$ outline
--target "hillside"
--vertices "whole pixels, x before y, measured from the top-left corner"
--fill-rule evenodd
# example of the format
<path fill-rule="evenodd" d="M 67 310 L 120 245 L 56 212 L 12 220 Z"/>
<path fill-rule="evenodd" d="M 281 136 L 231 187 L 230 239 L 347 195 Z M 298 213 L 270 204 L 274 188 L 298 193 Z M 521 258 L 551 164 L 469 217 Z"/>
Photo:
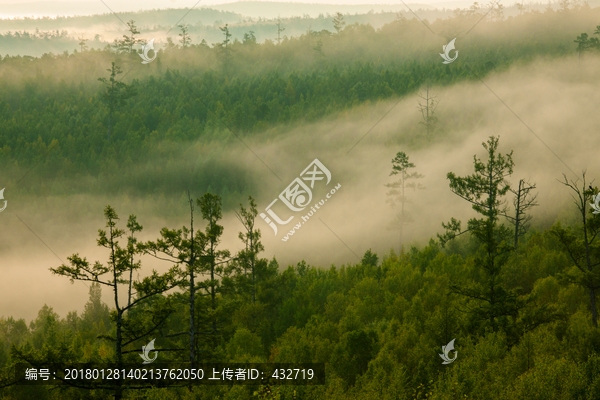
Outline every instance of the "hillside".
<path fill-rule="evenodd" d="M 294 19 L 285 20 L 287 37 L 259 40 L 260 26 L 272 28 L 275 21 L 248 21 L 214 25 L 215 42 L 201 41 L 201 25 L 171 31 L 171 41 L 142 62 L 140 48 L 147 31 L 133 29 L 113 45 L 94 48 L 90 40 L 75 51 L 0 57 L 0 191 L 0 257 L 4 279 L 0 280 L 0 399 L 413 399 L 590 400 L 600 399 L 600 333 L 598 322 L 600 247 L 599 134 L 600 72 L 600 8 L 564 3 L 564 10 L 525 11 L 512 17 L 475 7 L 429 23 L 397 15 L 377 27 L 365 22 L 369 16 L 334 15 L 308 31 L 291 34 Z M 161 379 L 143 382 L 134 375 L 108 380 L 72 379 L 63 386 L 15 379 L 18 362 L 27 368 L 96 369 L 188 368 L 209 371 L 242 363 L 257 365 L 320 363 L 326 372 L 323 385 L 285 385 L 272 380 L 246 385 L 211 385 Z M 443 47 L 456 37 L 453 62 L 442 63 Z M 159 13 L 131 13 L 140 26 Z"/>

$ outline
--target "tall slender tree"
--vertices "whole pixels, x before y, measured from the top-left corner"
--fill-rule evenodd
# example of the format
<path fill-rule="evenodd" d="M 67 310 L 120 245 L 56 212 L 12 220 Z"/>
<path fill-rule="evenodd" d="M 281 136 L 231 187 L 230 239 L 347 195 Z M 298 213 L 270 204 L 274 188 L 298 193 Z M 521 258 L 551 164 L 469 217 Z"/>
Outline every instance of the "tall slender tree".
<path fill-rule="evenodd" d="M 587 212 L 589 201 L 598 195 L 598 187 L 586 186 L 586 172 L 582 172 L 582 180 L 568 180 L 565 174 L 561 183 L 572 191 L 572 195 L 581 219 L 580 229 L 564 228 L 559 224 L 555 225 L 551 231 L 556 237 L 567 252 L 572 262 L 579 272 L 578 274 L 568 272 L 564 275 L 572 282 L 584 287 L 588 291 L 592 321 L 595 327 L 598 328 L 598 315 L 596 301 L 596 293 L 600 286 L 600 215 Z"/>
<path fill-rule="evenodd" d="M 280 44 L 281 42 L 281 32 L 282 32 L 286 29 L 282 27 L 281 19 L 278 16 L 277 25 L 277 43 Z"/>
<path fill-rule="evenodd" d="M 468 230 L 480 244 L 482 253 L 475 258 L 475 265 L 484 272 L 485 278 L 483 282 L 471 285 L 452 284 L 452 291 L 475 301 L 478 305 L 473 312 L 476 318 L 488 321 L 491 328 L 495 331 L 499 328 L 499 319 L 506 323 L 506 317 L 516 317 L 519 307 L 516 295 L 511 291 L 505 289 L 501 281 L 501 270 L 506 261 L 510 247 L 509 243 L 510 231 L 499 223 L 499 216 L 507 214 L 503 198 L 510 189 L 506 178 L 512 174 L 514 164 L 511 153 L 503 155 L 498 152 L 499 138 L 491 136 L 487 142 L 482 144 L 487 152 L 488 158 L 487 164 L 474 155 L 474 174 L 462 178 L 449 171 L 448 176 L 451 191 L 471 204 L 474 211 L 483 216 L 468 220 Z M 446 231 L 445 235 L 438 235 L 442 244 L 467 231 L 461 232 L 460 222 L 453 218 L 448 224 L 442 224 Z"/>
<path fill-rule="evenodd" d="M 86 42 L 90 39 L 85 39 L 83 36 L 78 38 L 79 42 L 79 45 L 82 53 L 88 49 L 88 45 L 87 47 Z"/>
<path fill-rule="evenodd" d="M 513 203 L 515 212 L 514 217 L 510 215 L 506 215 L 507 219 L 514 225 L 514 247 L 516 252 L 518 249 L 519 238 L 523 237 L 529 229 L 529 223 L 532 217 L 528 214 L 528 210 L 533 207 L 538 205 L 536 200 L 538 195 L 531 195 L 530 191 L 536 188 L 535 186 L 521 179 L 517 190 L 510 189 L 515 195 Z"/>
<path fill-rule="evenodd" d="M 412 182 L 412 180 L 423 178 L 423 175 L 416 172 L 408 172 L 416 166 L 409 161 L 409 157 L 403 152 L 398 152 L 392 162 L 392 170 L 389 176 L 399 175 L 399 179 L 386 185 L 390 190 L 387 194 L 388 198 L 387 202 L 393 206 L 400 205 L 400 211 L 391 222 L 390 229 L 399 231 L 399 252 L 402 252 L 403 238 L 403 229 L 405 224 L 412 221 L 411 215 L 405 211 L 405 204 L 409 202 L 405 194 L 405 189 L 410 188 L 414 190 L 419 189 L 425 189 L 419 182 Z"/>
<path fill-rule="evenodd" d="M 95 282 L 110 287 L 114 295 L 114 306 L 113 317 L 116 324 L 116 336 L 103 336 L 113 342 L 115 347 L 115 366 L 120 370 L 123 366 L 123 355 L 129 351 L 124 351 L 125 346 L 143 338 L 156 329 L 165 321 L 165 317 L 156 322 L 149 330 L 142 334 L 124 328 L 124 313 L 153 296 L 163 293 L 175 287 L 178 282 L 176 269 L 172 268 L 166 274 L 159 274 L 155 271 L 149 276 L 140 281 L 133 282 L 133 286 L 137 292 L 137 298 L 125 305 L 119 290 L 119 285 L 128 283 L 124 276 L 128 271 L 140 269 L 139 263 L 131 264 L 131 255 L 127 248 L 120 245 L 119 240 L 126 232 L 117 227 L 118 215 L 112 207 L 107 206 L 104 211 L 107 230 L 99 230 L 98 245 L 108 250 L 108 259 L 105 265 L 97 261 L 92 265 L 85 259 L 76 254 L 68 258 L 70 266 L 64 264 L 56 268 L 49 268 L 54 274 L 67 277 L 72 281 L 77 280 Z M 123 381 L 122 377 L 114 382 L 115 399 L 120 400 L 123 394 Z M 129 221 L 134 221 L 136 217 L 132 216 Z"/>
<path fill-rule="evenodd" d="M 132 85 L 128 85 L 121 81 L 116 79 L 119 74 L 122 74 L 122 70 L 113 61 L 111 64 L 111 68 L 106 70 L 111 73 L 109 79 L 103 78 L 98 78 L 99 81 L 105 84 L 105 91 L 102 95 L 102 100 L 107 104 L 109 112 L 108 133 L 108 141 L 111 137 L 112 117 L 113 113 L 117 107 L 121 107 L 126 104 L 126 100 L 136 95 L 137 93 L 136 89 Z"/>
<path fill-rule="evenodd" d="M 140 34 L 140 32 L 136 26 L 134 20 L 127 21 L 129 35 L 123 35 L 123 39 L 118 42 L 118 50 L 119 52 L 132 54 L 136 52 L 133 47 L 137 44 L 141 42 L 141 39 L 138 39 L 136 36 Z"/>
<path fill-rule="evenodd" d="M 225 24 L 225 27 L 218 28 L 223 32 L 224 38 L 220 45 L 220 54 L 222 58 L 225 70 L 228 70 L 230 68 L 231 58 L 231 48 L 230 44 L 231 40 L 230 39 L 232 35 L 228 27 L 228 24 Z"/>
<path fill-rule="evenodd" d="M 143 227 L 137 223 L 137 219 L 135 215 L 130 215 L 127 223 L 127 227 L 129 231 L 129 235 L 128 239 L 127 250 L 130 260 L 129 266 L 130 266 L 129 270 L 130 274 L 129 279 L 128 302 L 128 306 L 132 305 L 131 304 L 132 293 L 133 273 L 134 269 L 139 269 L 141 266 L 141 261 L 134 262 L 134 257 L 139 251 L 136 246 L 138 242 L 135 237 L 135 233 L 142 231 Z"/>
<path fill-rule="evenodd" d="M 189 335 L 189 358 L 192 368 L 196 366 L 197 356 L 197 334 L 196 330 L 197 322 L 196 298 L 198 289 L 196 279 L 200 272 L 200 261 L 206 246 L 206 236 L 200 231 L 194 231 L 194 203 L 188 193 L 188 198 L 190 209 L 190 228 L 184 227 L 174 230 L 163 228 L 160 233 L 161 237 L 157 240 L 144 243 L 141 247 L 142 251 L 158 259 L 175 264 L 179 273 L 181 287 L 189 290 L 188 304 L 189 314 L 189 330 L 182 332 L 165 334 L 161 333 L 163 337 L 174 337 L 184 335 Z"/>
<path fill-rule="evenodd" d="M 346 24 L 344 20 L 344 15 L 337 11 L 333 19 L 333 25 L 336 32 L 338 34 L 343 30 Z"/>
<path fill-rule="evenodd" d="M 207 193 L 201 198 L 197 200 L 197 205 L 200 207 L 203 218 L 207 223 L 204 234 L 206 239 L 206 249 L 204 253 L 205 257 L 200 260 L 201 266 L 200 271 L 209 276 L 208 279 L 202 282 L 201 286 L 210 298 L 210 308 L 209 312 L 210 326 L 209 332 L 212 337 L 212 348 L 215 349 L 217 345 L 219 319 L 217 307 L 217 297 L 221 292 L 221 280 L 229 275 L 229 271 L 225 268 L 230 260 L 230 252 L 227 250 L 218 250 L 223 232 L 223 226 L 218 223 L 222 218 L 221 196 Z"/>
<path fill-rule="evenodd" d="M 255 201 L 250 195 L 248 198 L 249 209 L 245 209 L 240 203 L 240 211 L 236 212 L 236 216 L 243 226 L 246 232 L 240 232 L 238 236 L 244 244 L 245 248 L 238 253 L 237 258 L 240 265 L 243 270 L 244 277 L 249 277 L 251 288 L 251 301 L 254 305 L 256 301 L 256 272 L 257 257 L 258 253 L 264 251 L 264 247 L 260 241 L 261 235 L 260 230 L 255 228 L 255 221 L 258 214 Z"/>
<path fill-rule="evenodd" d="M 435 116 L 435 112 L 438 106 L 438 102 L 435 95 L 430 94 L 430 89 L 429 84 L 426 84 L 425 95 L 419 94 L 420 98 L 426 102 L 424 104 L 418 101 L 418 108 L 421 113 L 423 121 L 418 124 L 425 126 L 426 135 L 429 136 L 434 130 L 437 124 L 437 117 Z"/>
<path fill-rule="evenodd" d="M 180 28 L 181 32 L 179 35 L 181 38 L 180 40 L 182 48 L 186 48 L 190 46 L 191 42 L 191 38 L 189 34 L 189 28 L 187 24 L 181 24 L 177 26 Z"/>

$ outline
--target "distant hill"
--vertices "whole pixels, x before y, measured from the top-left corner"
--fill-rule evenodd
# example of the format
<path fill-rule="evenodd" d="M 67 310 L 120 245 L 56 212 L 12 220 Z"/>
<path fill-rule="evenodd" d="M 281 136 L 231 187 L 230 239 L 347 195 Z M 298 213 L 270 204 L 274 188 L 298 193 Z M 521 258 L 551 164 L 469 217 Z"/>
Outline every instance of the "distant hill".
<path fill-rule="evenodd" d="M 22 16 L 36 17 L 46 16 L 54 18 L 58 16 L 87 16 L 111 12 L 135 12 L 145 10 L 174 8 L 175 9 L 185 9 L 194 5 L 196 1 L 170 0 L 136 0 L 124 2 L 119 2 L 112 0 L 105 1 L 106 5 L 99 1 L 84 2 L 66 1 L 60 1 L 16 3 L 9 3 L 15 0 L 2 0 L 0 4 L 0 18 L 12 18 Z M 283 18 L 308 15 L 314 17 L 340 12 L 346 14 L 365 14 L 371 11 L 376 12 L 405 12 L 409 10 L 399 1 L 394 4 L 325 4 L 314 2 L 280 2 L 258 1 L 244 1 L 232 2 L 214 0 L 210 1 L 201 1 L 195 9 L 208 8 L 237 13 L 249 17 L 275 18 L 279 16 Z M 425 10 L 437 8 L 441 9 L 468 8 L 474 1 L 459 1 L 441 2 L 434 0 L 422 0 L 417 3 L 411 2 L 405 2 L 413 10 L 421 9 Z M 514 0 L 502 4 L 506 7 L 513 4 Z"/>
<path fill-rule="evenodd" d="M 343 5 L 292 3 L 257 1 L 240 2 L 198 7 L 190 10 L 182 8 L 164 8 L 166 4 L 174 7 L 181 6 L 184 0 L 151 0 L 142 4 L 135 1 L 120 5 L 114 0 L 106 0 L 110 10 L 100 1 L 89 3 L 61 2 L 10 4 L 0 5 L 0 15 L 21 12 L 48 14 L 52 11 L 65 15 L 60 17 L 0 19 L 0 55 L 26 55 L 38 57 L 45 53 L 61 54 L 66 51 L 70 53 L 79 48 L 79 37 L 86 39 L 90 48 L 101 49 L 126 33 L 125 21 L 134 20 L 141 34 L 140 38 L 146 40 L 155 39 L 154 43 L 160 47 L 166 45 L 168 35 L 177 43 L 179 31 L 177 24 L 189 25 L 189 33 L 193 44 L 199 44 L 204 40 L 209 46 L 222 41 L 223 34 L 220 29 L 227 23 L 233 40 L 242 40 L 245 34 L 253 32 L 258 43 L 268 40 L 277 41 L 276 17 L 280 16 L 284 30 L 281 34 L 281 39 L 301 36 L 310 30 L 318 32 L 324 30 L 333 31 L 333 15 L 337 12 L 343 13 L 346 24 L 368 24 L 377 30 L 398 18 L 398 14 L 409 20 L 416 19 L 414 13 L 423 21 L 433 23 L 437 20 L 451 18 L 456 12 L 450 5 L 457 5 L 461 2 L 434 3 L 448 8 L 433 8 L 432 4 L 409 4 L 410 11 L 403 5 Z M 505 5 L 502 13 L 505 19 L 518 15 L 522 12 L 517 7 Z M 548 4 L 525 4 L 525 12 L 537 11 L 544 12 Z M 489 6 L 481 3 L 481 12 L 486 13 Z M 137 7 L 146 9 L 139 11 L 121 11 Z M 68 10 L 78 13 L 78 16 L 66 16 Z M 592 0 L 589 5 L 600 4 L 600 0 Z M 160 5 L 161 9 L 147 9 L 155 5 Z M 554 4 L 553 8 L 558 9 L 560 5 Z M 471 2 L 462 2 L 467 6 Z"/>
<path fill-rule="evenodd" d="M 370 12 L 376 13 L 387 12 L 404 12 L 408 11 L 407 7 L 401 3 L 397 4 L 382 4 L 346 5 L 326 4 L 304 3 L 291 3 L 260 1 L 244 1 L 233 3 L 209 6 L 218 10 L 235 12 L 249 17 L 276 18 L 279 16 L 283 18 L 309 16 L 315 18 L 321 14 L 325 15 L 339 12 L 343 14 L 366 14 Z M 407 3 L 411 9 L 434 9 L 434 7 L 424 4 Z"/>

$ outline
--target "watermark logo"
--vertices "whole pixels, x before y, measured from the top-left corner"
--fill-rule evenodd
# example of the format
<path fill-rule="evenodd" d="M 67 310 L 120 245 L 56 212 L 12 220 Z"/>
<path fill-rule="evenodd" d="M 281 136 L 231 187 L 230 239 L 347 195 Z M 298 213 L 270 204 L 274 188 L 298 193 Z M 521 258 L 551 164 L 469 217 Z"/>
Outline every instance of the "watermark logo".
<path fill-rule="evenodd" d="M 4 187 L 1 191 L 0 189 L 0 201 L 3 201 L 4 205 L 0 210 L 0 212 L 4 211 L 6 208 L 7 206 L 7 202 L 8 201 L 4 200 L 4 192 L 5 188 Z"/>
<path fill-rule="evenodd" d="M 439 53 L 441 57 L 445 60 L 442 64 L 447 64 L 451 63 L 458 58 L 458 52 L 459 51 L 455 50 L 454 43 L 456 39 L 455 37 L 454 39 L 450 41 L 447 45 L 443 45 L 443 49 L 444 53 Z M 452 49 L 456 51 L 455 57 L 451 58 L 449 54 Z"/>
<path fill-rule="evenodd" d="M 146 345 L 141 347 L 143 352 L 140 356 L 144 361 L 143 364 L 147 364 L 151 363 L 157 359 L 158 353 L 159 352 L 155 351 L 155 355 L 152 359 L 149 357 L 149 353 L 154 350 L 154 345 L 155 339 L 153 339 Z"/>
<path fill-rule="evenodd" d="M 595 210 L 591 212 L 594 214 L 600 214 L 600 192 L 593 197 L 593 203 L 590 203 L 591 207 Z M 1 199 L 1 195 L 0 197 Z"/>
<path fill-rule="evenodd" d="M 154 37 L 153 39 L 149 41 L 146 45 L 142 45 L 142 54 L 137 54 L 145 61 L 142 61 L 142 64 L 147 64 L 153 61 L 157 58 L 157 53 L 154 49 L 153 45 L 154 41 Z M 148 57 L 148 53 L 150 50 L 154 51 L 154 56 L 151 58 Z"/>
<path fill-rule="evenodd" d="M 454 350 L 454 343 L 455 339 L 452 339 L 446 346 L 442 346 L 443 355 L 438 353 L 440 357 L 444 360 L 443 364 L 449 364 L 456 360 L 457 356 L 457 352 L 455 351 L 454 359 L 453 357 L 452 360 L 449 356 L 449 352 Z"/>
<path fill-rule="evenodd" d="M 327 199 L 319 201 L 312 206 L 313 194 L 312 190 L 317 182 L 324 181 L 326 187 L 331 181 L 331 172 L 316 158 L 302 173 L 289 184 L 273 202 L 267 206 L 264 213 L 260 213 L 260 215 L 274 231 L 275 236 L 278 232 L 278 225 L 287 225 L 294 217 L 293 215 L 284 221 L 272 208 L 279 199 L 291 212 L 299 212 L 303 211 L 310 206 L 311 211 L 306 215 L 302 217 L 303 222 L 296 224 L 293 228 L 282 240 L 287 241 L 290 236 L 298 229 L 328 200 L 342 185 L 339 184 L 326 195 Z"/>

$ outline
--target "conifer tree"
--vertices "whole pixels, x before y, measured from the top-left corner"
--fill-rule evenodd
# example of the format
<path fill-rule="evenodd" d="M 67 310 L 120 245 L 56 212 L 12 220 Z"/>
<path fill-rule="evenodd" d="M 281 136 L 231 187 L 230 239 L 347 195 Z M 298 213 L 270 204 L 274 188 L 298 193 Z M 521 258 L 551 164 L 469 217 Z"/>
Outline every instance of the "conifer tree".
<path fill-rule="evenodd" d="M 243 41 L 242 43 L 245 45 L 256 45 L 257 43 L 254 31 L 249 31 L 249 32 L 244 34 Z"/>
<path fill-rule="evenodd" d="M 222 58 L 225 71 L 228 71 L 230 67 L 231 55 L 231 48 L 230 44 L 231 40 L 230 39 L 232 35 L 229 30 L 228 25 L 229 24 L 225 24 L 225 27 L 218 28 L 223 32 L 224 36 L 224 40 L 220 44 L 220 54 Z"/>
<path fill-rule="evenodd" d="M 105 91 L 102 95 L 102 99 L 108 106 L 109 112 L 108 135 L 108 141 L 111 137 L 112 116 L 117 107 L 121 107 L 126 104 L 126 100 L 136 95 L 137 93 L 136 89 L 132 85 L 128 85 L 115 78 L 120 74 L 122 74 L 122 70 L 113 61 L 111 64 L 111 68 L 106 70 L 111 73 L 109 79 L 103 78 L 98 78 L 99 81 L 105 84 Z"/>
<path fill-rule="evenodd" d="M 281 20 L 278 16 L 277 25 L 277 43 L 280 44 L 281 42 L 281 31 L 282 33 L 285 29 L 284 27 L 283 29 L 281 22 Z"/>
<path fill-rule="evenodd" d="M 412 221 L 412 217 L 405 211 L 405 204 L 409 202 L 405 194 L 405 189 L 410 188 L 414 190 L 425 188 L 419 183 L 410 181 L 423 178 L 423 175 L 416 172 L 408 172 L 416 166 L 409 161 L 409 157 L 403 152 L 398 152 L 392 162 L 393 167 L 390 176 L 399 175 L 399 179 L 385 186 L 391 189 L 387 194 L 388 198 L 387 202 L 394 206 L 400 204 L 400 211 L 391 222 L 390 229 L 399 231 L 399 254 L 402 250 L 403 240 L 403 229 L 405 224 Z"/>
<path fill-rule="evenodd" d="M 593 326 L 598 327 L 598 316 L 596 300 L 596 293 L 600 286 L 600 214 L 588 213 L 589 202 L 599 193 L 597 187 L 586 187 L 586 173 L 582 172 L 582 180 L 568 180 L 564 174 L 562 183 L 574 193 L 573 198 L 582 221 L 578 229 L 570 228 L 563 228 L 559 223 L 550 230 L 558 239 L 579 273 L 566 272 L 563 276 L 568 280 L 585 288 L 588 292 Z"/>
<path fill-rule="evenodd" d="M 140 43 L 142 41 L 135 36 L 141 34 L 135 24 L 135 20 L 131 20 L 127 22 L 129 35 L 123 35 L 123 39 L 118 42 L 118 51 L 120 52 L 132 54 L 135 52 L 133 48 L 136 44 Z"/>
<path fill-rule="evenodd" d="M 93 282 L 110 287 L 114 295 L 114 309 L 112 317 L 116 325 L 115 336 L 104 335 L 100 337 L 110 340 L 115 346 L 115 366 L 120 369 L 124 362 L 123 354 L 140 351 L 123 351 L 126 346 L 144 338 L 167 319 L 163 309 L 157 312 L 162 315 L 145 334 L 131 325 L 125 318 L 125 312 L 137 306 L 142 305 L 145 300 L 165 292 L 178 285 L 177 271 L 173 268 L 164 274 L 159 274 L 155 271 L 149 276 L 140 281 L 132 282 L 138 296 L 132 301 L 124 301 L 118 285 L 129 283 L 124 277 L 127 272 L 140 269 L 140 263 L 132 264 L 131 252 L 119 243 L 119 239 L 125 235 L 125 231 L 117 227 L 118 215 L 112 207 L 106 206 L 104 213 L 107 230 L 99 230 L 98 246 L 105 248 L 109 252 L 107 263 L 103 264 L 97 261 L 92 265 L 86 258 L 82 258 L 77 254 L 68 257 L 70 266 L 64 264 L 56 268 L 49 268 L 54 274 L 67 277 L 72 281 L 76 280 Z M 123 378 L 114 381 L 115 399 L 121 399 L 123 394 Z M 129 221 L 134 221 L 135 217 L 131 216 Z"/>
<path fill-rule="evenodd" d="M 531 195 L 529 192 L 537 187 L 523 180 L 520 180 L 518 190 L 510 190 L 515 194 L 515 198 L 513 202 L 515 211 L 514 217 L 510 215 L 506 215 L 507 219 L 515 226 L 514 235 L 514 247 L 516 252 L 518 249 L 519 239 L 525 235 L 529 228 L 529 223 L 532 217 L 528 214 L 528 210 L 533 207 L 538 205 L 536 201 L 537 195 Z"/>
<path fill-rule="evenodd" d="M 437 124 L 438 120 L 435 114 L 437 108 L 439 103 L 434 95 L 430 94 L 430 88 L 428 83 L 426 87 L 425 95 L 419 94 L 420 98 L 426 102 L 424 103 L 418 102 L 419 105 L 418 108 L 421 113 L 423 121 L 420 121 L 419 124 L 425 126 L 425 129 L 427 137 L 433 132 Z"/>
<path fill-rule="evenodd" d="M 140 247 L 143 252 L 161 260 L 170 262 L 176 265 L 180 281 L 180 287 L 188 288 L 189 294 L 188 300 L 189 320 L 189 330 L 182 332 L 165 334 L 161 332 L 162 337 L 174 337 L 184 335 L 189 335 L 189 360 L 193 369 L 196 365 L 197 357 L 197 312 L 196 308 L 198 287 L 195 280 L 200 274 L 200 261 L 206 246 L 206 236 L 200 231 L 194 231 L 194 205 L 192 199 L 188 196 L 190 207 L 190 227 L 182 227 L 181 229 L 171 230 L 164 228 L 160 231 L 161 236 L 158 240 L 146 242 Z"/>
<path fill-rule="evenodd" d="M 344 20 L 344 16 L 340 12 L 336 12 L 335 17 L 334 15 L 333 22 L 334 28 L 338 34 L 343 30 L 346 23 Z"/>
<path fill-rule="evenodd" d="M 473 285 L 452 284 L 452 291 L 476 302 L 478 307 L 472 312 L 478 320 L 487 320 L 493 331 L 498 330 L 500 320 L 506 324 L 506 317 L 516 317 L 519 307 L 516 294 L 504 288 L 500 276 L 502 267 L 506 262 L 510 247 L 509 243 L 510 231 L 499 223 L 499 216 L 507 214 L 503 198 L 511 188 L 506 179 L 513 171 L 512 151 L 504 156 L 498 152 L 499 138 L 491 136 L 487 142 L 482 144 L 487 152 L 488 158 L 487 164 L 474 155 L 474 174 L 462 178 L 449 171 L 448 176 L 451 191 L 471 204 L 474 211 L 483 217 L 468 220 L 467 230 L 461 232 L 461 222 L 453 218 L 448 224 L 442 224 L 446 231 L 445 235 L 437 235 L 442 244 L 467 231 L 477 240 L 481 246 L 474 265 L 484 273 L 484 281 Z"/>
<path fill-rule="evenodd" d="M 88 49 L 88 47 L 86 44 L 86 42 L 90 39 L 86 39 L 83 37 L 79 37 L 78 39 L 79 41 L 79 45 L 82 53 Z"/>
<path fill-rule="evenodd" d="M 182 47 L 184 49 L 190 46 L 191 42 L 191 38 L 188 33 L 189 29 L 188 25 L 184 24 L 181 24 L 177 26 L 181 29 L 181 33 L 178 35 L 182 38 L 180 40 Z"/>
<path fill-rule="evenodd" d="M 197 205 L 200 207 L 203 218 L 207 223 L 204 233 L 206 244 L 204 255 L 200 261 L 200 270 L 203 274 L 208 275 L 206 280 L 198 284 L 209 298 L 210 305 L 208 312 L 208 318 L 210 322 L 209 330 L 203 332 L 212 338 L 210 345 L 213 351 L 218 344 L 220 316 L 217 307 L 217 296 L 221 294 L 222 280 L 230 275 L 231 271 L 227 267 L 231 253 L 227 250 L 218 250 L 220 243 L 224 227 L 218 223 L 222 218 L 221 196 L 207 193 L 201 198 L 197 200 Z"/>
<path fill-rule="evenodd" d="M 250 195 L 248 198 L 249 209 L 245 209 L 240 203 L 240 211 L 236 212 L 236 216 L 243 226 L 246 232 L 240 232 L 238 236 L 244 244 L 245 248 L 240 251 L 237 256 L 238 263 L 243 271 L 243 276 L 249 278 L 251 289 L 251 301 L 254 305 L 256 301 L 256 268 L 258 259 L 257 254 L 264 251 L 264 247 L 260 241 L 261 235 L 260 230 L 255 228 L 255 221 L 258 214 L 255 201 Z"/>

